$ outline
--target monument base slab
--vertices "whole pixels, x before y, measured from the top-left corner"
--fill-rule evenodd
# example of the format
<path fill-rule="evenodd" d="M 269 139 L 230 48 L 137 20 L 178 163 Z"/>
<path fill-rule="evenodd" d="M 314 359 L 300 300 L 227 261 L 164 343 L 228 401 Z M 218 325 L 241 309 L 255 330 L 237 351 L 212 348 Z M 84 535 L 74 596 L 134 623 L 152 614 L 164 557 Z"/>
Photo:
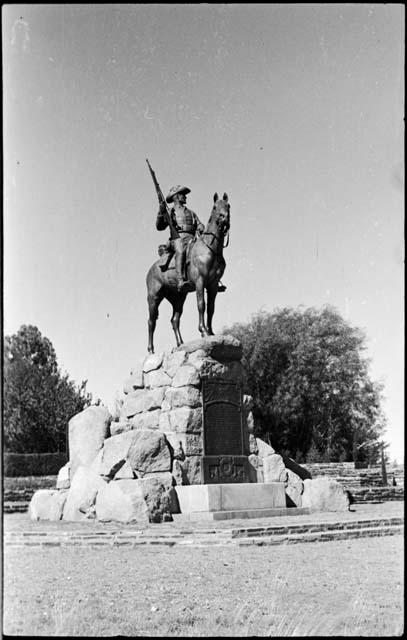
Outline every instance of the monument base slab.
<path fill-rule="evenodd" d="M 175 490 L 177 494 L 181 514 L 207 514 L 233 512 L 261 511 L 286 508 L 285 484 L 280 482 L 258 484 L 252 483 L 176 486 Z M 249 517 L 236 515 L 231 517 Z"/>

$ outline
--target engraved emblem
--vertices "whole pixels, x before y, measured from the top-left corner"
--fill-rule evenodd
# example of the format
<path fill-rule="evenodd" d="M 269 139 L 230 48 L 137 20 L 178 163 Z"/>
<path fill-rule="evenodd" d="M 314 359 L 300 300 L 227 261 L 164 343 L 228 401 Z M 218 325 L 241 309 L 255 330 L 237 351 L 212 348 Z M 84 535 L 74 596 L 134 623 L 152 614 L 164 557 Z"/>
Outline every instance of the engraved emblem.
<path fill-rule="evenodd" d="M 243 456 L 204 456 L 203 460 L 204 478 L 204 482 L 209 483 L 225 483 L 248 482 L 250 481 L 247 459 Z"/>
<path fill-rule="evenodd" d="M 229 478 L 235 476 L 235 466 L 233 463 L 233 459 L 231 458 L 220 458 L 219 465 L 219 475 L 222 477 Z"/>

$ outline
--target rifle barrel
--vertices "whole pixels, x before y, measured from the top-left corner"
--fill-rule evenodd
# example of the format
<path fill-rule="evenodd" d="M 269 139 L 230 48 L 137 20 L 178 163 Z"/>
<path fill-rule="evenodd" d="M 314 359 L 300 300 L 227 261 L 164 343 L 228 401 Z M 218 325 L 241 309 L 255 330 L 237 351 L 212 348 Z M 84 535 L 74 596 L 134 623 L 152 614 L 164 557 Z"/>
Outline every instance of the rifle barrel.
<path fill-rule="evenodd" d="M 165 208 L 165 212 L 172 238 L 178 238 L 179 236 L 177 231 L 172 222 L 169 210 L 165 199 L 156 177 L 155 173 L 146 157 L 146 161 L 150 171 L 156 190 L 158 198 L 160 205 L 164 204 Z"/>

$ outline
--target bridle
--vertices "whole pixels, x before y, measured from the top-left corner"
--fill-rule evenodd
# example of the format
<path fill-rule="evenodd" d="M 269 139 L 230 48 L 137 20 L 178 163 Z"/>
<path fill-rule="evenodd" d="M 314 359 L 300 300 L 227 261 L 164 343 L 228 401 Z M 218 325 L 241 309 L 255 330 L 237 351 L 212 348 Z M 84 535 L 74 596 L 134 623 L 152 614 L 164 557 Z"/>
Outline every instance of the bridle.
<path fill-rule="evenodd" d="M 212 231 L 206 231 L 206 230 L 201 233 L 200 237 L 205 246 L 212 251 L 215 255 L 222 255 L 222 252 L 229 244 L 230 224 L 227 225 L 228 227 L 225 233 L 224 229 L 227 224 L 225 219 L 219 225 L 217 232 L 215 233 Z M 221 235 L 226 238 L 226 242 L 222 246 L 220 252 L 215 251 L 212 246 L 216 239 L 219 243 Z M 203 236 L 213 236 L 209 244 L 204 240 Z M 229 207 L 228 212 L 229 214 Z"/>
<path fill-rule="evenodd" d="M 229 225 L 225 234 L 224 232 L 225 220 L 219 226 L 218 232 L 216 233 L 209 231 L 204 231 L 200 237 L 203 243 L 216 255 L 221 255 L 223 249 L 229 245 L 230 229 Z M 220 241 L 221 236 L 226 237 L 226 243 L 222 245 L 221 252 L 216 252 L 211 245 L 212 245 L 215 240 Z M 213 236 L 209 244 L 202 238 L 206 235 Z"/>

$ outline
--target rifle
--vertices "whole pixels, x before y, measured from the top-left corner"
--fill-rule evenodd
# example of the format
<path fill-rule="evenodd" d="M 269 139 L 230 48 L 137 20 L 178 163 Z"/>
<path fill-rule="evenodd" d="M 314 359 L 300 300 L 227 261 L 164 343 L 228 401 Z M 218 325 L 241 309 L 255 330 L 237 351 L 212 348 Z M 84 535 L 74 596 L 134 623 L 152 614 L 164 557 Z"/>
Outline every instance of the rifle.
<path fill-rule="evenodd" d="M 146 159 L 147 164 L 156 190 L 161 210 L 163 207 L 165 212 L 166 217 L 170 230 L 170 236 L 172 240 L 176 239 L 180 237 L 178 232 L 174 225 L 166 202 L 158 182 L 154 171 L 149 163 L 148 159 Z"/>

